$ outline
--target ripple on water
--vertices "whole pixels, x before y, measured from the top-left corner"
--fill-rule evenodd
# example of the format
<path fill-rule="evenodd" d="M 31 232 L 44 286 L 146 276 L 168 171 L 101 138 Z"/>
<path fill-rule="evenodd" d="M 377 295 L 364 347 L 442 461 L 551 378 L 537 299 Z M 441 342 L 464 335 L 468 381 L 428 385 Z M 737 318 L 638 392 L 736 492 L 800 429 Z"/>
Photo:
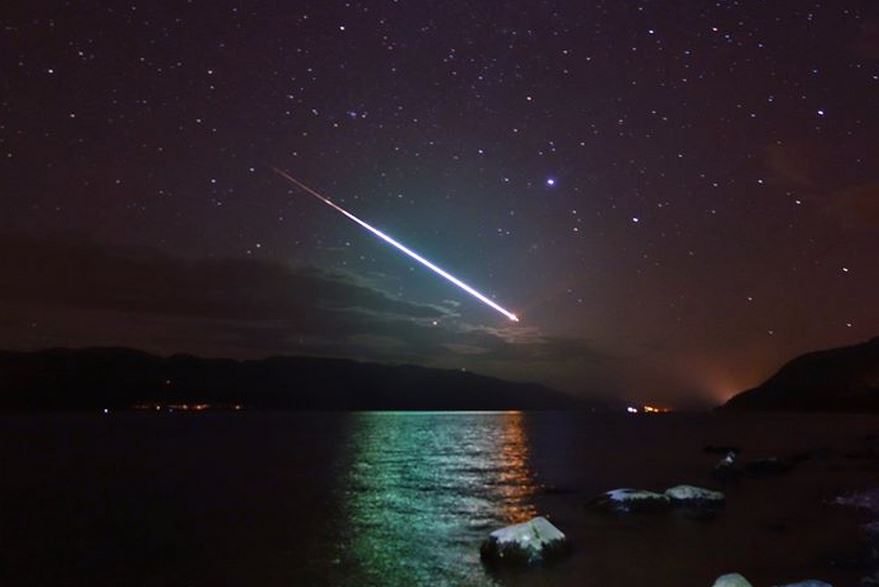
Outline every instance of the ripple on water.
<path fill-rule="evenodd" d="M 344 512 L 348 529 L 340 546 L 340 562 L 346 569 L 348 583 L 420 584 L 421 579 L 442 577 L 451 584 L 492 584 L 478 560 L 478 545 L 489 529 L 530 518 L 535 514 L 532 499 L 537 489 L 528 461 L 528 445 L 522 413 L 468 414 L 357 414 L 349 448 L 352 460 L 344 485 Z"/>

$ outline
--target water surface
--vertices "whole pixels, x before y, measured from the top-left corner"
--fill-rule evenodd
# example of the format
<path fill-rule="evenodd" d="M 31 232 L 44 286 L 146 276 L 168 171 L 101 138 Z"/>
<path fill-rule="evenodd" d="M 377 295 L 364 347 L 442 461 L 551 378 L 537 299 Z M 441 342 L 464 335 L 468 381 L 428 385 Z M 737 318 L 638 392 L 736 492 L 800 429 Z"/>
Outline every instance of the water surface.
<path fill-rule="evenodd" d="M 241 412 L 189 414 L 6 414 L 0 418 L 0 585 L 341 585 L 674 585 L 680 587 L 710 585 L 717 575 L 736 570 L 759 586 L 811 577 L 855 585 L 864 571 L 857 562 L 860 515 L 827 504 L 839 492 L 876 485 L 877 461 L 851 455 L 867 435 L 879 431 L 876 418 L 843 416 L 755 416 L 704 414 L 639 417 L 554 413 L 384 413 L 318 414 Z M 708 472 L 718 457 L 702 452 L 704 444 L 739 444 L 751 458 L 809 450 L 811 458 L 790 474 L 776 479 L 749 479 L 722 488 L 728 495 L 727 507 L 713 520 L 696 520 L 674 515 L 616 517 L 592 513 L 583 506 L 595 494 L 624 485 L 657 489 L 684 482 L 712 485 Z M 492 529 L 538 514 L 546 515 L 574 540 L 574 556 L 549 570 L 493 575 L 479 562 L 478 545 Z"/>

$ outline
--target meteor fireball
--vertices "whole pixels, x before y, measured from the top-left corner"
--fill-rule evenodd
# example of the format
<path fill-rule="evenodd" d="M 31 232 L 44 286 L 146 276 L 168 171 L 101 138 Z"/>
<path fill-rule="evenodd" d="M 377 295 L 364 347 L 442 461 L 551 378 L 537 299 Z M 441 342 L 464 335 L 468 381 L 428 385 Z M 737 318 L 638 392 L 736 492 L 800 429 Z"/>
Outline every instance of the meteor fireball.
<path fill-rule="evenodd" d="M 504 315 L 512 321 L 518 322 L 519 318 L 514 314 L 493 301 L 483 294 L 402 244 L 344 209 L 316 191 L 297 180 L 285 172 L 277 168 L 272 168 L 276 173 L 302 190 L 314 196 L 326 204 L 369 231 L 374 235 L 391 245 L 460 288 L 485 304 Z"/>

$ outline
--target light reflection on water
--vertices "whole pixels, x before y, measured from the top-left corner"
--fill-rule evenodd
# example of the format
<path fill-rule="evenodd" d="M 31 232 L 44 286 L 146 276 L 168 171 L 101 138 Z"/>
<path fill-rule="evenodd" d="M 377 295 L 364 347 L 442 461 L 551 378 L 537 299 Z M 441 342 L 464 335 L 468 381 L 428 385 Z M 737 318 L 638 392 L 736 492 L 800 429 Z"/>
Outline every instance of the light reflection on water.
<path fill-rule="evenodd" d="M 493 528 L 531 518 L 536 513 L 532 502 L 536 486 L 529 464 L 529 450 L 522 412 L 485 414 L 401 413 L 363 413 L 355 415 L 350 438 L 352 461 L 342 489 L 343 509 L 347 525 L 338 545 L 337 569 L 343 584 L 424 585 L 492 585 L 479 562 L 478 544 Z"/>

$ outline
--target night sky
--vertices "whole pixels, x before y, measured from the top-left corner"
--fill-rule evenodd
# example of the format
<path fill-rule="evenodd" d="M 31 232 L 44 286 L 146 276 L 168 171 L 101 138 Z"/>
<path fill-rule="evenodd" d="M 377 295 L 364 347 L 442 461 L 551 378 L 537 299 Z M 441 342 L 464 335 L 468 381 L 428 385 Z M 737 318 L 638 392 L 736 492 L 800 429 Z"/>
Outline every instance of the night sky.
<path fill-rule="evenodd" d="M 178 352 L 245 358 L 284 354 L 308 354 L 457 368 L 549 384 L 574 393 L 600 393 L 669 405 L 719 401 L 764 379 L 786 360 L 804 351 L 859 342 L 879 334 L 879 4 L 873 1 L 543 2 L 229 2 L 215 0 L 182 2 L 5 2 L 0 22 L 0 347 L 22 349 L 62 346 L 125 345 L 167 354 Z M 273 174 L 277 165 L 508 307 L 523 319 L 515 325 Z"/>

